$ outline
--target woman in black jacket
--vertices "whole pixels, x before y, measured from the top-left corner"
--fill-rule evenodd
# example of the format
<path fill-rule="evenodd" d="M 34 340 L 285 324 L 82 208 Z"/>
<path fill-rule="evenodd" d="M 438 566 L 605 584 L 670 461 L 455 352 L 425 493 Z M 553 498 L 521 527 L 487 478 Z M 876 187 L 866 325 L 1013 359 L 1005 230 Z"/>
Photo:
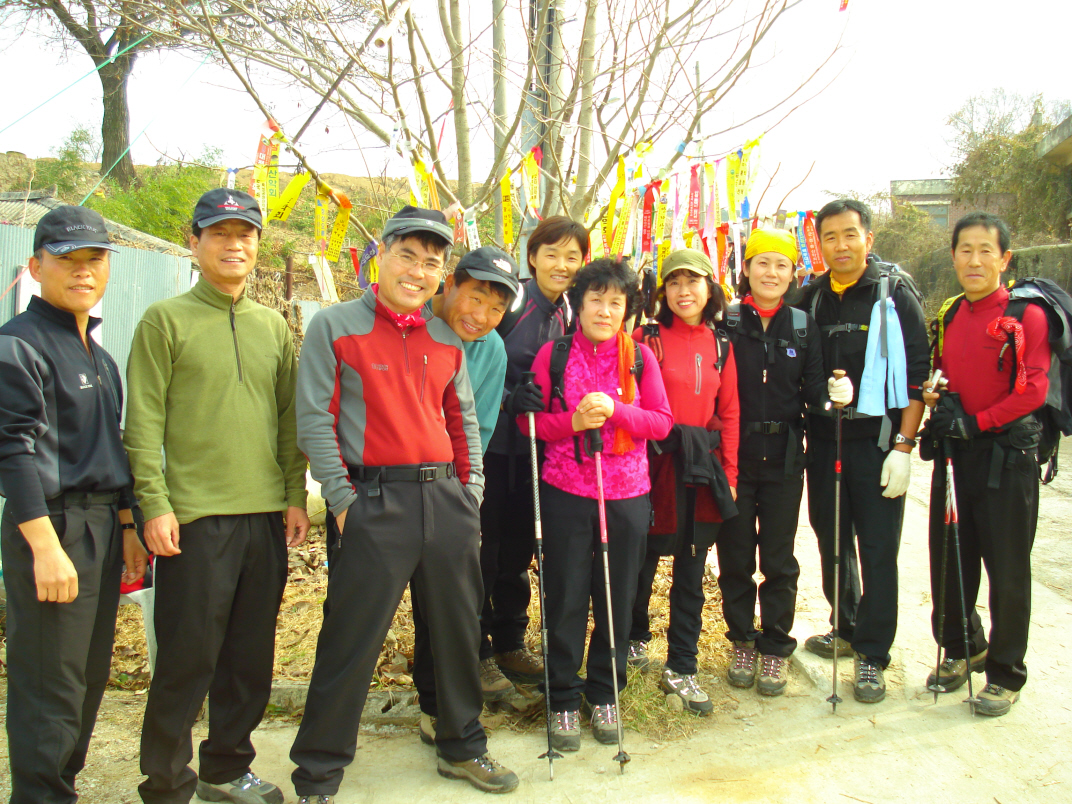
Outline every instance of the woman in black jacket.
<path fill-rule="evenodd" d="M 827 400 L 819 331 L 811 316 L 782 302 L 792 284 L 799 253 L 795 239 L 789 231 L 757 229 L 748 239 L 739 293 L 742 301 L 730 307 L 720 326 L 734 342 L 741 413 L 737 490 L 738 516 L 724 522 L 716 544 L 724 614 L 735 655 L 727 676 L 731 685 L 748 688 L 757 682 L 760 694 L 779 695 L 787 682 L 786 661 L 797 645 L 790 633 L 794 618 L 799 565 L 794 556 L 794 540 L 802 495 L 805 460 L 803 445 L 805 404 L 823 405 Z M 763 580 L 758 589 L 761 627 L 755 625 L 757 547 Z"/>

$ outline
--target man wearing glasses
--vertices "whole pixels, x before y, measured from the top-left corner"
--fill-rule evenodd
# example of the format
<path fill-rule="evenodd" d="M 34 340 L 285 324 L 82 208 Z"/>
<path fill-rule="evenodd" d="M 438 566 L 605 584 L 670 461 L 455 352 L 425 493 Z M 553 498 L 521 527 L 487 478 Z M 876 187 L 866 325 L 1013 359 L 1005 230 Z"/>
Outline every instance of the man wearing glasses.
<path fill-rule="evenodd" d="M 336 523 L 325 612 L 303 719 L 290 756 L 298 766 L 292 776 L 300 804 L 329 804 L 341 785 L 344 769 L 354 758 L 360 717 L 383 642 L 408 581 L 429 625 L 437 688 L 451 691 L 440 700 L 436 734 L 439 773 L 492 793 L 515 789 L 518 777 L 487 756 L 478 661 L 479 619 L 482 591 L 479 561 L 479 511 L 484 485 L 479 427 L 461 340 L 444 320 L 432 316 L 424 306 L 435 293 L 453 242 L 453 230 L 441 212 L 406 206 L 386 223 L 379 252 L 380 278 L 360 299 L 328 307 L 312 320 L 304 341 L 298 379 L 298 439 Z"/>

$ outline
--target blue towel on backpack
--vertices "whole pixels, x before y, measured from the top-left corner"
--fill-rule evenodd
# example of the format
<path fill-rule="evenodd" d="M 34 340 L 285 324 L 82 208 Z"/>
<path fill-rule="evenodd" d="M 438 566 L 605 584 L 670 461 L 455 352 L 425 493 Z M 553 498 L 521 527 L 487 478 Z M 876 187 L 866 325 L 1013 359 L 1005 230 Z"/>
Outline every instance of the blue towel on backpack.
<path fill-rule="evenodd" d="M 904 408 L 908 406 L 907 360 L 902 331 L 893 298 L 886 298 L 886 310 L 882 311 L 882 298 L 875 301 L 869 326 L 864 369 L 861 379 L 857 407 L 858 412 L 874 416 L 883 416 L 887 409 Z M 882 317 L 885 313 L 886 336 L 888 344 L 887 356 L 882 355 Z"/>

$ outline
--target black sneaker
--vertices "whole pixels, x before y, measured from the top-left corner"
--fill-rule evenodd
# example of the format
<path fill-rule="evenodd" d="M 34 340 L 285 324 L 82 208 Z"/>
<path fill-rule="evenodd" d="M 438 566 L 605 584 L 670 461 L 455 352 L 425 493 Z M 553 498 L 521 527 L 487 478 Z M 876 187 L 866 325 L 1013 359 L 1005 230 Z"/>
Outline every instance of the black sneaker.
<path fill-rule="evenodd" d="M 805 642 L 805 647 L 809 652 L 828 659 L 832 659 L 834 654 L 833 642 L 834 642 L 833 632 L 831 631 L 825 634 L 817 635 L 808 638 Z M 852 648 L 850 643 L 838 636 L 838 656 L 848 656 L 852 654 Z"/>
<path fill-rule="evenodd" d="M 629 643 L 627 657 L 627 665 L 638 668 L 642 672 L 648 669 L 651 663 L 647 651 L 647 642 L 639 640 L 630 640 Z"/>
<path fill-rule="evenodd" d="M 983 691 L 979 693 L 974 709 L 975 713 L 982 715 L 994 717 L 1001 716 L 1009 712 L 1019 697 L 1019 691 L 1012 691 L 995 684 L 988 683 Z"/>
<path fill-rule="evenodd" d="M 947 656 L 941 664 L 937 675 L 932 671 L 929 675 L 927 681 L 928 690 L 938 686 L 940 692 L 951 692 L 965 684 L 968 678 L 968 663 L 963 659 L 952 659 Z M 987 652 L 985 649 L 971 658 L 970 667 L 971 672 L 984 672 Z"/>
<path fill-rule="evenodd" d="M 879 663 L 856 652 L 854 656 L 855 674 L 855 680 L 853 689 L 854 697 L 857 701 L 865 703 L 877 703 L 883 700 L 886 694 L 886 688 L 883 669 Z"/>
<path fill-rule="evenodd" d="M 439 774 L 447 778 L 467 781 L 476 788 L 488 793 L 507 793 L 517 788 L 519 780 L 516 774 L 502 766 L 487 754 L 468 760 L 455 762 L 439 756 L 437 769 Z"/>
<path fill-rule="evenodd" d="M 282 791 L 276 785 L 261 780 L 250 771 L 246 774 L 230 782 L 219 784 L 211 784 L 199 779 L 195 789 L 196 795 L 203 800 L 215 802 L 232 802 L 236 804 L 283 804 L 284 798 Z"/>

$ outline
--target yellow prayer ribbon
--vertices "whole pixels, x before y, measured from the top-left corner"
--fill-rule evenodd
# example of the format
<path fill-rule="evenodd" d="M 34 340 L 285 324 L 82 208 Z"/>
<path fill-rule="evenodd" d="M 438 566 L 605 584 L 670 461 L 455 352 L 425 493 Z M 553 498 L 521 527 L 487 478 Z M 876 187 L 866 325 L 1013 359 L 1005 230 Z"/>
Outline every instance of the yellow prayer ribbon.
<path fill-rule="evenodd" d="M 512 172 L 508 169 L 506 173 L 500 182 L 501 203 L 503 224 L 503 245 L 507 251 L 511 251 L 514 238 L 513 225 L 512 192 L 512 186 L 511 182 Z"/>
<path fill-rule="evenodd" d="M 295 207 L 305 186 L 310 179 L 310 174 L 303 172 L 293 176 L 283 191 L 279 196 L 276 203 L 267 217 L 268 222 L 276 221 L 283 222 L 288 220 L 289 216 Z"/>
<path fill-rule="evenodd" d="M 540 203 L 539 192 L 539 167 L 536 162 L 534 153 L 530 151 L 525 156 L 522 162 L 523 185 L 526 207 L 534 211 L 538 211 Z"/>
<path fill-rule="evenodd" d="M 726 171 L 727 205 L 728 213 L 730 221 L 736 220 L 737 216 L 737 176 L 740 160 L 735 152 L 728 155 L 726 161 L 727 167 Z"/>
<path fill-rule="evenodd" d="M 338 262 L 348 229 L 350 211 L 352 207 L 352 203 L 345 193 L 336 190 L 336 196 L 339 206 L 339 210 L 331 230 L 329 241 L 326 251 L 326 258 L 329 264 Z"/>
<path fill-rule="evenodd" d="M 614 222 L 617 205 L 625 189 L 626 180 L 625 157 L 619 156 L 618 161 L 616 182 L 611 192 L 606 212 L 602 222 L 602 231 L 604 244 L 609 251 L 614 233 Z"/>

